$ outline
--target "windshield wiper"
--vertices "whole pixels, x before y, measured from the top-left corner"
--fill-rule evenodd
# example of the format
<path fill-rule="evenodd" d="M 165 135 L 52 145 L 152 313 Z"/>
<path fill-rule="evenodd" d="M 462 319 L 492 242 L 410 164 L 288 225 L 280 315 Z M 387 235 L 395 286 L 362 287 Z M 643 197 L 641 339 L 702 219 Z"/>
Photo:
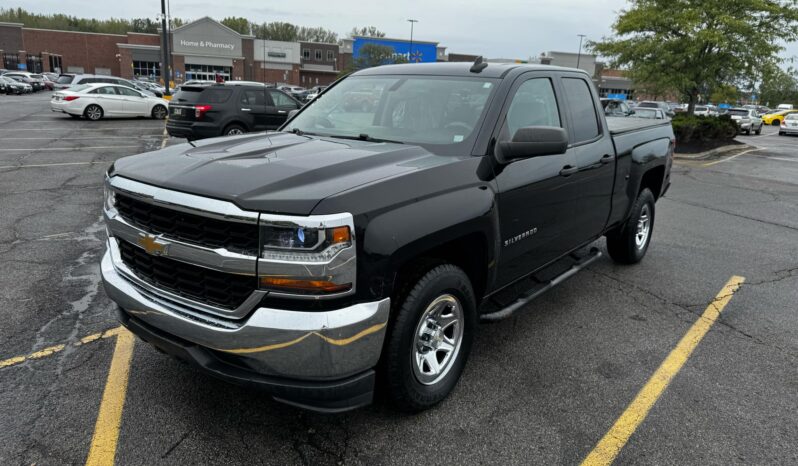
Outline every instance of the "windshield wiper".
<path fill-rule="evenodd" d="M 370 142 L 381 143 L 388 143 L 405 144 L 401 141 L 370 137 L 368 134 L 362 133 L 356 136 L 342 135 L 324 135 L 324 136 L 332 138 L 346 139 L 351 140 L 358 140 Z"/>
<path fill-rule="evenodd" d="M 301 136 L 323 136 L 318 134 L 304 131 L 298 128 L 293 128 L 288 132 Z"/>

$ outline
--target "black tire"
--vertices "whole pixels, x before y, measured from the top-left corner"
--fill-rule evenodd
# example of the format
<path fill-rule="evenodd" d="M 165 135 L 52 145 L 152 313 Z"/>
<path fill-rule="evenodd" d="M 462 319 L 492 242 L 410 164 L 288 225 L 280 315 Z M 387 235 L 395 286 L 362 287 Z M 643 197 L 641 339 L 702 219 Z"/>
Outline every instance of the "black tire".
<path fill-rule="evenodd" d="M 430 408 L 446 398 L 460 378 L 470 352 L 477 323 L 476 299 L 469 278 L 460 268 L 450 264 L 443 264 L 430 269 L 416 282 L 406 283 L 404 289 L 409 289 L 404 298 L 400 297 L 394 308 L 395 314 L 386 339 L 383 368 L 386 387 L 390 398 L 399 409 L 409 412 L 417 412 Z M 442 349 L 429 350 L 437 363 L 441 365 L 440 374 L 422 374 L 424 362 L 417 363 L 417 346 L 420 342 L 417 335 L 428 331 L 426 315 L 437 301 L 450 315 L 457 316 L 455 306 L 459 305 L 461 312 L 457 321 L 462 327 L 451 325 L 439 330 L 437 336 L 425 334 L 430 345 L 453 341 L 454 350 L 438 359 Z M 420 377 L 429 377 L 423 384 Z M 451 328 L 451 338 L 447 333 Z M 425 359 L 422 354 L 420 361 Z"/>
<path fill-rule="evenodd" d="M 781 132 L 779 132 L 778 134 L 779 136 L 783 136 L 787 133 Z"/>
<path fill-rule="evenodd" d="M 756 135 L 761 135 L 763 125 L 760 125 L 758 129 L 755 132 Z"/>
<path fill-rule="evenodd" d="M 780 126 L 780 121 L 778 120 L 773 120 L 771 124 L 773 126 Z"/>
<path fill-rule="evenodd" d="M 646 253 L 652 239 L 655 220 L 655 197 L 648 188 L 643 188 L 632 207 L 630 218 L 619 228 L 607 233 L 607 248 L 610 256 L 615 262 L 623 264 L 634 264 L 640 262 Z M 639 226 L 644 214 L 647 218 L 647 232 L 641 242 L 638 235 L 639 231 Z"/>
<path fill-rule="evenodd" d="M 151 118 L 161 120 L 166 118 L 167 114 L 167 108 L 162 105 L 155 105 L 152 110 L 151 113 Z"/>
<path fill-rule="evenodd" d="M 224 128 L 222 135 L 224 136 L 237 135 L 244 134 L 248 132 L 243 126 L 236 124 L 231 124 Z"/>
<path fill-rule="evenodd" d="M 99 120 L 103 117 L 104 113 L 101 107 L 95 104 L 90 104 L 92 105 L 87 106 L 84 112 L 84 116 L 91 121 L 95 121 Z"/>

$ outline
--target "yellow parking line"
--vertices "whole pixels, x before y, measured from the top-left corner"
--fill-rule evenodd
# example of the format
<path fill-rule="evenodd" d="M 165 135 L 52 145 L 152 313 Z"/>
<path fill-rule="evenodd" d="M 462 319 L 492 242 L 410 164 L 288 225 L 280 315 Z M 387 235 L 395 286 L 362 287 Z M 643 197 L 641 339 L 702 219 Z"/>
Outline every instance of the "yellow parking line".
<path fill-rule="evenodd" d="M 126 330 L 121 330 L 117 336 L 117 340 L 100 407 L 89 453 L 86 463 L 86 466 L 113 465 L 114 461 L 128 382 L 131 362 L 135 340 L 133 334 Z"/>
<path fill-rule="evenodd" d="M 719 160 L 703 164 L 704 167 L 707 167 L 732 160 L 740 156 L 753 152 L 758 151 L 763 149 L 760 148 L 756 148 L 748 150 L 747 150 L 729 157 L 724 158 Z"/>
<path fill-rule="evenodd" d="M 607 433 L 603 437 L 582 463 L 582 466 L 608 465 L 612 463 L 640 424 L 644 421 L 648 413 L 686 361 L 717 319 L 734 294 L 745 281 L 744 277 L 732 276 L 712 302 L 679 342 Z"/>
<path fill-rule="evenodd" d="M 165 127 L 162 136 L 162 138 L 161 149 L 165 148 L 166 145 L 168 141 L 169 136 L 166 129 Z"/>
<path fill-rule="evenodd" d="M 0 360 L 0 368 L 8 367 L 19 364 L 28 360 L 40 359 L 55 354 L 64 350 L 67 346 L 67 344 L 61 344 L 48 347 L 28 355 L 14 357 L 2 360 Z M 101 332 L 89 335 L 82 338 L 79 341 L 72 343 L 72 346 L 80 346 L 87 343 L 117 335 L 122 328 L 121 326 Z"/>

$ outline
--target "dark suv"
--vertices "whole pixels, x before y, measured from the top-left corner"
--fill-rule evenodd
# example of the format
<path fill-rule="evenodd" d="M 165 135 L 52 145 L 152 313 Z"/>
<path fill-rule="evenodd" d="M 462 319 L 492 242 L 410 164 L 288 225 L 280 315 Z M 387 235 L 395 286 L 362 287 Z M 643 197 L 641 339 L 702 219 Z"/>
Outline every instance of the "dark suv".
<path fill-rule="evenodd" d="M 182 86 L 169 104 L 169 117 L 166 127 L 169 134 L 176 137 L 184 137 L 190 140 L 227 135 L 232 135 L 276 129 L 285 122 L 291 110 L 299 109 L 303 104 L 284 92 L 255 83 L 251 84 L 237 84 L 232 83 L 207 86 Z"/>

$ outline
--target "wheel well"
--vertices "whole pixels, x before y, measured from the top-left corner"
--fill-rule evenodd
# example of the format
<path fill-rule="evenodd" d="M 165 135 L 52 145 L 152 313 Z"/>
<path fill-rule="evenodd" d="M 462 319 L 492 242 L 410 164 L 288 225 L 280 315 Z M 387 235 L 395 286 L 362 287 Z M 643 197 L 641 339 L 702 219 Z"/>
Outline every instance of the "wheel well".
<path fill-rule="evenodd" d="M 462 269 L 470 279 L 478 303 L 485 291 L 487 275 L 487 241 L 484 235 L 477 233 L 473 233 L 439 245 L 431 249 L 422 252 L 404 263 L 398 271 L 394 285 L 394 297 L 398 298 L 404 291 L 407 285 L 413 285 L 421 276 L 434 267 L 443 263 L 449 263 Z"/>
<path fill-rule="evenodd" d="M 658 166 L 644 173 L 640 186 L 638 194 L 645 188 L 648 188 L 653 194 L 656 200 L 658 199 L 661 193 L 662 184 L 664 183 L 665 166 Z"/>
<path fill-rule="evenodd" d="M 225 124 L 222 130 L 222 135 L 224 135 L 227 131 L 230 126 L 238 126 L 242 128 L 247 131 L 249 131 L 247 125 L 242 122 L 235 120 Z"/>

